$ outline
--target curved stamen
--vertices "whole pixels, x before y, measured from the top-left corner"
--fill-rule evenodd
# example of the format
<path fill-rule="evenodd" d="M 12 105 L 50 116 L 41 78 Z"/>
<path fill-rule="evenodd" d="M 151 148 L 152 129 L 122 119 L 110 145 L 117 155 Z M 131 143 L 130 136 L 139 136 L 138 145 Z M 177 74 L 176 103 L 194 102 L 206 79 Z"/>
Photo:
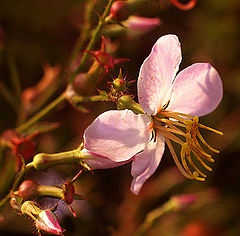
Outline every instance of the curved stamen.
<path fill-rule="evenodd" d="M 197 130 L 197 135 L 199 139 L 200 139 L 203 144 L 204 145 L 210 150 L 216 153 L 219 153 L 220 151 L 214 148 L 207 143 L 202 136 L 199 130 Z"/>
<path fill-rule="evenodd" d="M 162 122 L 168 124 L 168 125 L 171 124 L 182 127 L 186 127 L 187 126 L 183 124 L 178 122 L 179 121 L 175 121 L 168 119 L 164 118 L 160 118 L 156 117 L 158 119 Z"/>
<path fill-rule="evenodd" d="M 192 175 L 188 174 L 182 167 L 178 159 L 174 149 L 172 145 L 170 140 L 167 138 L 165 138 L 165 140 L 168 146 L 174 161 L 177 166 L 179 170 L 186 178 L 193 179 Z"/>
<path fill-rule="evenodd" d="M 202 177 L 206 178 L 208 176 L 202 172 L 203 171 L 199 170 L 192 160 L 190 152 L 186 152 L 186 155 L 189 162 L 193 169 L 195 169 Z"/>
<path fill-rule="evenodd" d="M 212 171 L 212 168 L 211 168 L 204 162 L 203 161 L 198 154 L 194 151 L 192 151 L 194 155 L 197 159 L 205 168 L 206 169 L 209 171 Z"/>
<path fill-rule="evenodd" d="M 181 173 L 188 178 L 195 179 L 200 181 L 204 181 L 207 175 L 200 170 L 194 162 L 193 158 L 207 170 L 212 172 L 212 168 L 207 165 L 204 160 L 211 162 L 214 162 L 214 159 L 203 149 L 203 145 L 210 150 L 216 153 L 219 153 L 219 151 L 208 144 L 204 139 L 199 130 L 199 128 L 203 128 L 215 133 L 222 135 L 222 132 L 216 130 L 208 127 L 199 123 L 199 119 L 197 116 L 193 117 L 189 115 L 178 112 L 173 112 L 162 110 L 153 118 L 153 126 L 157 132 L 164 136 L 171 153 L 176 164 Z M 179 160 L 173 148 L 171 141 L 174 141 L 182 146 L 180 153 L 180 157 Z M 185 142 L 178 138 L 178 135 L 182 136 L 185 140 Z"/>
<path fill-rule="evenodd" d="M 154 127 L 155 127 L 159 130 L 163 130 L 164 131 L 173 133 L 181 135 L 185 137 L 186 135 L 183 131 L 170 128 L 167 127 L 154 125 Z"/>

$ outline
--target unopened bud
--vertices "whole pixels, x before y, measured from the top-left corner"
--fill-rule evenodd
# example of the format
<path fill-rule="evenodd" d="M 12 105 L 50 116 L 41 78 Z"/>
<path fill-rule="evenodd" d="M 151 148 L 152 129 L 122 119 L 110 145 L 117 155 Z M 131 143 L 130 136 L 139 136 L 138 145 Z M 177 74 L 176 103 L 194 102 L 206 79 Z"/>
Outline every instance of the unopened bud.
<path fill-rule="evenodd" d="M 114 19 L 118 21 L 122 21 L 127 19 L 129 17 L 130 13 L 128 3 L 125 1 L 115 1 L 112 5 L 110 11 L 110 18 Z"/>
<path fill-rule="evenodd" d="M 18 189 L 18 195 L 25 200 L 31 199 L 37 196 L 38 195 L 38 191 L 39 185 L 36 181 L 30 180 L 26 180 L 22 182 Z"/>
<path fill-rule="evenodd" d="M 195 194 L 185 194 L 183 195 L 175 196 L 171 199 L 176 202 L 178 210 L 181 209 L 183 209 L 189 206 L 195 202 L 196 202 L 197 198 L 197 195 Z"/>
<path fill-rule="evenodd" d="M 126 92 L 127 90 L 127 83 L 123 77 L 122 74 L 122 70 L 120 69 L 118 77 L 115 79 L 114 80 L 112 83 L 113 89 L 117 90 L 115 91 L 118 92 Z"/>
<path fill-rule="evenodd" d="M 58 219 L 56 215 L 50 210 L 44 210 L 39 213 L 37 218 L 35 222 L 35 224 L 38 230 L 53 234 L 58 235 L 62 235 L 63 233 L 63 231 L 61 227 Z"/>

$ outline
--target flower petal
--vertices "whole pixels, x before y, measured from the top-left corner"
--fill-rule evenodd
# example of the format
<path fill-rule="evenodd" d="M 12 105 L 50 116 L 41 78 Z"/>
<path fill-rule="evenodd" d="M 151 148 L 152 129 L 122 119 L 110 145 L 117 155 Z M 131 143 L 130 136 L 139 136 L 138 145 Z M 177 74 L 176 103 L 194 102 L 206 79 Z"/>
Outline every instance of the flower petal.
<path fill-rule="evenodd" d="M 132 166 L 131 173 L 134 179 L 133 180 L 131 186 L 131 190 L 134 194 L 138 194 L 139 193 L 141 188 L 147 179 L 154 173 L 160 162 L 165 148 L 165 141 L 163 137 L 164 136 L 158 135 L 157 137 L 157 141 L 151 140 L 153 141 L 149 142 L 145 150 L 141 153 L 136 156 L 132 163 Z"/>
<path fill-rule="evenodd" d="M 112 161 L 111 159 L 98 155 L 95 154 L 90 152 L 85 148 L 80 152 L 85 152 L 85 154 L 89 154 L 89 159 L 88 157 L 84 158 L 84 162 L 92 169 L 90 170 L 101 169 L 107 169 L 117 167 L 128 163 L 133 159 L 131 159 L 124 161 L 120 162 Z"/>
<path fill-rule="evenodd" d="M 162 107 L 168 100 L 169 92 L 173 81 L 178 70 L 181 59 L 181 48 L 177 36 L 173 35 L 165 35 L 167 36 L 160 37 L 154 45 L 150 54 L 145 60 L 142 65 L 140 69 L 138 80 L 138 94 L 139 102 L 142 107 L 144 111 L 150 115 L 155 115 L 161 106 Z"/>
<path fill-rule="evenodd" d="M 85 130 L 84 137 L 84 144 L 85 148 L 91 152 L 108 158 L 114 161 L 119 162 L 124 161 L 129 159 L 142 150 L 151 137 L 152 130 L 150 126 L 151 120 L 147 115 L 143 114 L 136 114 L 129 110 L 124 110 L 118 111 L 114 110 L 105 112 L 98 116 L 89 127 Z"/>
<path fill-rule="evenodd" d="M 207 114 L 213 111 L 217 107 L 220 102 L 222 98 L 223 94 L 222 82 L 218 73 L 210 64 L 206 63 L 197 63 L 188 67 L 179 73 L 174 81 L 172 95 L 169 106 L 168 106 L 167 110 L 172 111 L 180 112 L 194 116 L 202 116 Z"/>

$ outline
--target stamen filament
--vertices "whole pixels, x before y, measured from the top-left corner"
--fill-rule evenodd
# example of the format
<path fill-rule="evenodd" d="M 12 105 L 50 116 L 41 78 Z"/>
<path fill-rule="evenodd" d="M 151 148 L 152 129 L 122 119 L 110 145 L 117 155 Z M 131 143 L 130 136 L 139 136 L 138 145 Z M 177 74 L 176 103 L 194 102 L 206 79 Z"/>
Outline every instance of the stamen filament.
<path fill-rule="evenodd" d="M 222 135 L 224 134 L 220 131 L 214 129 L 210 127 L 203 125 L 199 123 L 198 122 L 198 126 L 201 128 L 206 129 L 220 135 Z"/>
<path fill-rule="evenodd" d="M 165 140 L 168 146 L 174 161 L 177 166 L 179 170 L 186 178 L 193 179 L 193 177 L 186 172 L 182 167 L 178 159 L 174 149 L 172 145 L 170 140 L 167 138 L 165 138 Z"/>
<path fill-rule="evenodd" d="M 188 173 L 194 178 L 195 178 L 195 177 L 190 170 L 186 162 L 185 155 L 186 157 L 187 143 L 184 143 L 182 146 L 182 148 L 180 154 L 182 163 L 184 168 L 187 172 Z"/>
<path fill-rule="evenodd" d="M 168 111 L 165 115 L 164 113 L 166 112 L 163 113 L 162 111 L 161 114 L 166 116 L 166 117 L 174 119 L 180 121 L 178 122 L 183 122 L 181 123 L 186 124 L 186 119 L 184 118 L 179 116 L 179 115 L 172 113 L 170 115 Z"/>
<path fill-rule="evenodd" d="M 206 160 L 213 163 L 215 160 L 210 157 L 212 156 L 208 154 L 204 152 L 203 152 L 195 147 L 196 146 L 192 146 L 192 150 L 196 152 L 197 153 L 199 153 L 197 154 Z"/>
<path fill-rule="evenodd" d="M 183 131 L 179 130 L 166 127 L 162 126 L 158 126 L 154 125 L 154 127 L 155 127 L 159 130 L 164 130 L 162 131 L 170 132 L 181 135 L 185 137 L 186 135 Z"/>
<path fill-rule="evenodd" d="M 176 115 L 189 118 L 189 119 L 193 119 L 194 117 L 183 113 L 177 112 L 166 111 L 162 111 L 159 113 L 164 113 Z"/>
<path fill-rule="evenodd" d="M 173 141 L 181 145 L 184 143 L 183 141 L 171 133 L 161 130 L 162 131 L 158 132 L 166 138 L 168 138 Z"/>
<path fill-rule="evenodd" d="M 183 124 L 176 121 L 170 120 L 171 119 L 159 118 L 157 116 L 157 120 L 158 118 L 161 122 L 169 124 L 173 124 L 179 126 L 184 127 L 187 126 Z"/>
<path fill-rule="evenodd" d="M 187 172 L 188 173 L 193 177 L 191 178 L 201 181 L 205 181 L 205 178 L 202 178 L 197 176 L 193 173 L 190 170 L 187 164 L 185 156 L 186 157 L 187 155 L 188 161 L 189 161 L 191 166 L 195 169 L 198 174 L 202 173 L 204 175 L 201 171 L 198 170 L 194 164 L 191 159 L 189 150 L 188 149 L 188 144 L 186 143 L 184 143 L 181 150 L 181 159 L 183 166 Z"/>
<path fill-rule="evenodd" d="M 197 138 L 195 133 L 192 137 L 193 141 L 194 139 L 194 144 L 196 145 L 192 145 L 192 147 L 195 151 L 199 153 L 199 155 L 203 157 L 206 160 L 212 162 L 214 162 L 214 159 L 211 158 L 211 155 L 207 154 L 204 150 L 199 143 Z M 193 143 L 190 140 L 191 144 Z"/>
<path fill-rule="evenodd" d="M 194 155 L 197 159 L 205 168 L 206 169 L 209 171 L 212 171 L 212 167 L 211 169 L 200 157 L 196 152 L 192 150 L 192 151 Z"/>
<path fill-rule="evenodd" d="M 212 151 L 216 153 L 219 153 L 220 151 L 214 148 L 207 143 L 202 136 L 199 130 L 197 130 L 197 135 L 198 137 L 205 146 Z"/>
<path fill-rule="evenodd" d="M 203 172 L 199 170 L 192 160 L 190 153 L 186 153 L 187 158 L 190 164 L 202 177 L 206 178 L 207 176 L 207 175 L 203 173 Z"/>

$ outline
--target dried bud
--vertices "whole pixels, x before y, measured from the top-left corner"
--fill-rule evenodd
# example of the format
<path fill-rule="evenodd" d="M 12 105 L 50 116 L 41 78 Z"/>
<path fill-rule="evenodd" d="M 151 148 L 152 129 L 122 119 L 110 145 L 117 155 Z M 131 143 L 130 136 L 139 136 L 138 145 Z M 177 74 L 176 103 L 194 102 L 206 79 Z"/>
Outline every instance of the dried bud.
<path fill-rule="evenodd" d="M 62 189 L 63 187 L 64 199 L 63 199 L 67 204 L 71 204 L 72 203 L 74 199 L 75 189 L 72 183 L 71 182 L 67 182 L 63 185 Z"/>
<path fill-rule="evenodd" d="M 39 213 L 37 218 L 35 222 L 35 224 L 38 230 L 53 234 L 58 235 L 62 235 L 63 233 L 63 231 L 61 227 L 58 219 L 56 215 L 50 210 L 44 210 Z"/>
<path fill-rule="evenodd" d="M 26 201 L 22 204 L 21 209 L 21 213 L 29 216 L 34 220 L 35 220 L 38 215 L 42 212 L 42 209 L 41 209 L 37 206 L 35 202 L 31 201 Z"/>
<path fill-rule="evenodd" d="M 2 137 L 3 141 L 10 147 L 15 155 L 19 157 L 20 154 L 24 159 L 25 161 L 29 161 L 33 156 L 35 151 L 35 145 L 33 141 L 32 142 L 33 137 L 38 133 L 34 133 L 30 135 L 25 137 L 21 136 L 18 135 L 15 131 L 11 130 L 7 130 L 3 132 Z"/>
<path fill-rule="evenodd" d="M 112 5 L 110 11 L 110 18 L 115 19 L 113 20 L 121 21 L 125 20 L 129 17 L 130 13 L 128 3 L 125 1 L 115 1 Z"/>
<path fill-rule="evenodd" d="M 97 51 L 86 50 L 86 52 L 87 52 L 93 55 L 100 66 L 104 67 L 106 71 L 107 72 L 117 64 L 120 63 L 127 61 L 129 61 L 129 59 L 127 58 L 117 58 L 111 57 L 113 56 L 106 52 L 106 41 L 104 37 L 105 36 L 102 36 L 101 49 Z"/>
<path fill-rule="evenodd" d="M 38 191 L 39 185 L 36 181 L 30 180 L 26 180 L 22 182 L 18 189 L 18 195 L 25 200 L 31 199 L 37 196 L 38 195 Z"/>

